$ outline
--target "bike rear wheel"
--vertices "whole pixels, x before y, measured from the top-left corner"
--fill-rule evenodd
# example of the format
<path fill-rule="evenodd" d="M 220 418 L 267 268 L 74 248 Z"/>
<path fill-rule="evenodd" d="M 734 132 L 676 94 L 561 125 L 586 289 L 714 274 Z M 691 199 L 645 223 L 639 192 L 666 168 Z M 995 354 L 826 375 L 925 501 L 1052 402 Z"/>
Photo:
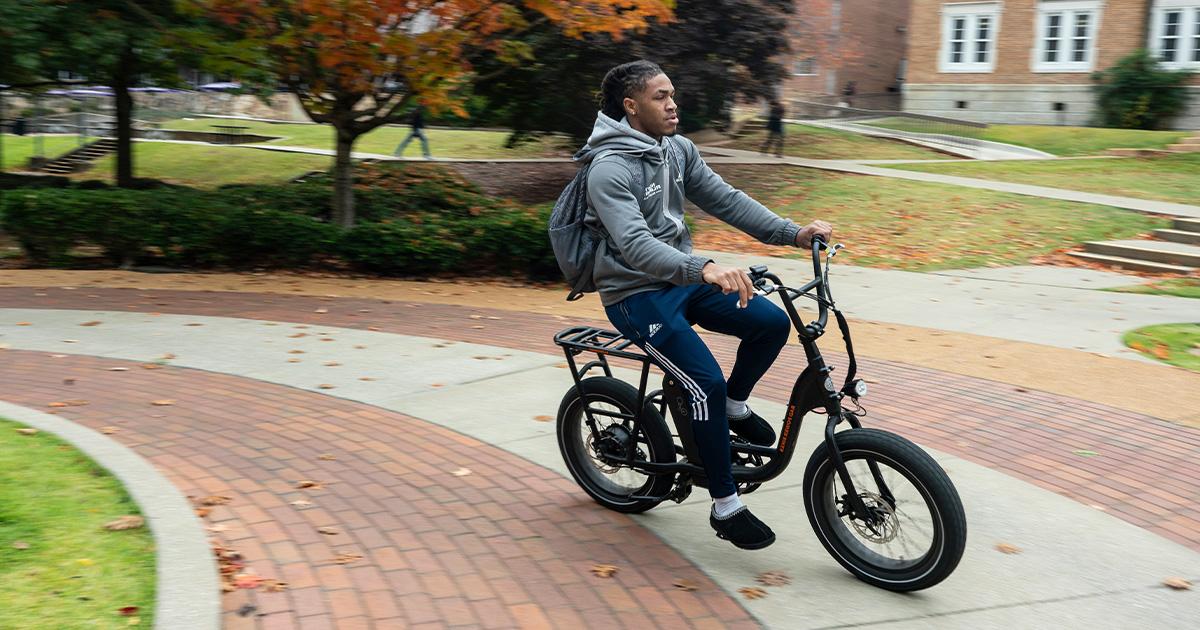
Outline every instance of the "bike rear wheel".
<path fill-rule="evenodd" d="M 571 387 L 560 404 L 557 421 L 557 434 L 560 451 L 573 478 L 595 501 L 607 508 L 624 513 L 641 513 L 658 505 L 663 499 L 636 499 L 632 497 L 663 497 L 670 491 L 675 475 L 648 475 L 625 466 L 607 462 L 599 456 L 602 451 L 611 455 L 623 456 L 628 445 L 633 444 L 635 460 L 669 464 L 676 460 L 673 440 L 661 413 L 647 402 L 641 416 L 636 415 L 638 391 L 626 382 L 610 377 L 593 377 L 581 381 L 581 387 Z M 599 440 L 593 433 L 584 412 L 584 404 L 590 406 L 600 432 Z M 619 418 L 617 414 L 638 418 L 634 420 Z"/>
<path fill-rule="evenodd" d="M 919 590 L 936 585 L 952 573 L 961 558 L 966 542 L 966 518 L 958 493 L 942 468 L 923 450 L 900 436 L 876 429 L 853 429 L 837 433 L 835 439 L 856 491 L 868 508 L 881 518 L 874 524 L 847 515 L 847 493 L 826 444 L 822 443 L 810 457 L 804 477 L 804 495 L 806 511 L 813 529 L 829 553 L 845 568 L 861 580 L 884 589 L 903 592 Z M 870 471 L 869 462 L 875 462 L 894 502 L 889 500 Z"/>

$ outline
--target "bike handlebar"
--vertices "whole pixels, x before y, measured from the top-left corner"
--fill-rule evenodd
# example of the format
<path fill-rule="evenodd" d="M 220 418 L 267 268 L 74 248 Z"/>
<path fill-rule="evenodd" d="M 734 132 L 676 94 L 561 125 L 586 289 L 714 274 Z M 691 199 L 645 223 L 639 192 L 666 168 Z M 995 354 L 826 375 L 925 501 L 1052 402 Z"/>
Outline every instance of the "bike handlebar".
<path fill-rule="evenodd" d="M 767 295 L 778 290 L 782 290 L 784 306 L 789 315 L 799 328 L 815 336 L 823 332 L 828 319 L 829 294 L 825 276 L 822 272 L 820 261 L 820 251 L 829 247 L 821 236 L 815 236 L 811 245 L 814 274 L 814 279 L 798 289 L 785 286 L 776 274 L 768 272 L 766 266 L 755 266 L 750 268 L 750 274 L 754 282 L 755 287 Z M 817 288 L 818 316 L 817 320 L 804 326 L 793 304 L 793 299 Z M 770 280 L 773 286 L 765 288 L 763 280 Z"/>

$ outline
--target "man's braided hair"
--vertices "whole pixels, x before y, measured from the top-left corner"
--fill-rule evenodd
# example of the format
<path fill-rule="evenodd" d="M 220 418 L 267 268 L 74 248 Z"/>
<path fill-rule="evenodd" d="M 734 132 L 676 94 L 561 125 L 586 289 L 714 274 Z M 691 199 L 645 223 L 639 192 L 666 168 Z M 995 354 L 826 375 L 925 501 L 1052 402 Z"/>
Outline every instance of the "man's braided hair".
<path fill-rule="evenodd" d="M 644 59 L 615 66 L 607 73 L 602 82 L 600 97 L 601 110 L 605 115 L 618 121 L 627 115 L 623 103 L 624 99 L 644 89 L 649 80 L 663 72 L 657 64 Z"/>

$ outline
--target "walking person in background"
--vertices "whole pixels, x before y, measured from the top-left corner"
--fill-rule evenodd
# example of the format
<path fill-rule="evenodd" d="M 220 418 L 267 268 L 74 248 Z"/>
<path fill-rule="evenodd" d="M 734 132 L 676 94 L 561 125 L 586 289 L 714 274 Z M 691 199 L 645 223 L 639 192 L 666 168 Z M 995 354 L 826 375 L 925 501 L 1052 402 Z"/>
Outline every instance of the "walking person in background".
<path fill-rule="evenodd" d="M 395 150 L 394 155 L 400 157 L 409 143 L 415 137 L 419 138 L 422 146 L 423 154 L 425 159 L 432 159 L 429 148 L 428 142 L 424 132 L 423 107 L 418 105 L 411 115 L 410 122 L 411 129 L 410 133 Z"/>
<path fill-rule="evenodd" d="M 759 153 L 766 154 L 773 143 L 777 146 L 776 153 L 777 157 L 783 158 L 784 135 L 783 120 L 785 111 L 783 106 L 780 102 L 773 100 L 770 104 L 770 109 L 767 127 L 769 134 L 761 148 Z"/>

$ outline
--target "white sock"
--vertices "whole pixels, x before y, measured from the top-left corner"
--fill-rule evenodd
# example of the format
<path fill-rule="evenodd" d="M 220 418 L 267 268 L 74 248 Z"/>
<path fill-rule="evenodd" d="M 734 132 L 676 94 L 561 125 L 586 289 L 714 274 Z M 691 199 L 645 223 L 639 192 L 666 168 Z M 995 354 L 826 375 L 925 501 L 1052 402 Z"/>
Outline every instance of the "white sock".
<path fill-rule="evenodd" d="M 727 397 L 726 404 L 727 417 L 732 418 L 741 418 L 750 414 L 750 410 L 746 401 L 739 401 Z"/>
<path fill-rule="evenodd" d="M 744 506 L 738 494 L 737 493 L 728 496 L 714 499 L 713 513 L 716 518 L 721 519 L 725 518 Z"/>

